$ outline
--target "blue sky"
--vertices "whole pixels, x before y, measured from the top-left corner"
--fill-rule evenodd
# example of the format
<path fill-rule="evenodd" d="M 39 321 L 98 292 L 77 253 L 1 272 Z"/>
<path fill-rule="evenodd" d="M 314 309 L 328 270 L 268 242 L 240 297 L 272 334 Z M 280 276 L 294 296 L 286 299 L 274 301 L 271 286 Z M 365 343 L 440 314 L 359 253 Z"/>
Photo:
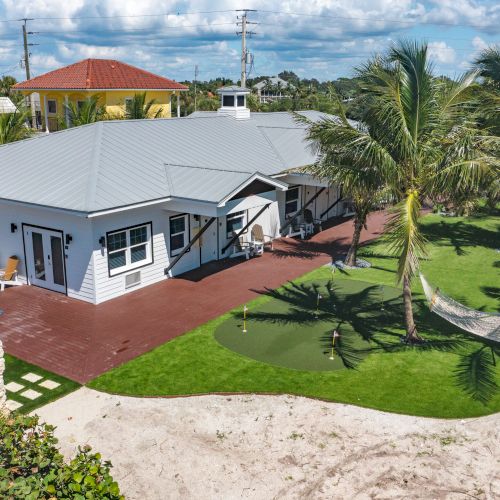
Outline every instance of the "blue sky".
<path fill-rule="evenodd" d="M 404 37 L 428 41 L 437 72 L 451 76 L 457 75 L 467 69 L 478 51 L 490 44 L 500 43 L 500 3 L 495 1 L 461 0 L 290 0 L 282 2 L 250 0 L 240 4 L 227 0 L 161 0 L 0 0 L 0 74 L 12 74 L 22 81 L 24 72 L 19 63 L 23 53 L 20 17 L 35 18 L 28 23 L 31 43 L 38 44 L 30 47 L 32 75 L 37 75 L 88 57 L 118 59 L 177 80 L 192 79 L 195 65 L 199 65 L 199 79 L 204 80 L 218 76 L 239 79 L 240 40 L 236 35 L 236 8 L 256 9 L 248 18 L 260 24 L 251 27 L 257 34 L 248 40 L 248 48 L 254 55 L 254 68 L 250 76 L 275 74 L 285 69 L 292 70 L 301 76 L 323 80 L 352 75 L 352 69 L 374 54 L 385 50 L 394 41 Z"/>

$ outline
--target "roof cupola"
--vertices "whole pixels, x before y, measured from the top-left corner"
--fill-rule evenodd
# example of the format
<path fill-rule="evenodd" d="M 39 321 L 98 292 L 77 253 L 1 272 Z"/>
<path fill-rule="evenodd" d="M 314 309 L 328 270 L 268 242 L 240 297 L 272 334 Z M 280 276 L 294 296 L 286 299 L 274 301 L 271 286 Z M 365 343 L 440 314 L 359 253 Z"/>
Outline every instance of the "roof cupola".
<path fill-rule="evenodd" d="M 224 114 L 229 115 L 238 120 L 242 120 L 250 118 L 250 111 L 246 105 L 247 95 L 251 94 L 249 89 L 237 86 L 227 86 L 221 88 L 217 91 L 221 98 L 221 106 L 218 110 L 218 114 Z"/>

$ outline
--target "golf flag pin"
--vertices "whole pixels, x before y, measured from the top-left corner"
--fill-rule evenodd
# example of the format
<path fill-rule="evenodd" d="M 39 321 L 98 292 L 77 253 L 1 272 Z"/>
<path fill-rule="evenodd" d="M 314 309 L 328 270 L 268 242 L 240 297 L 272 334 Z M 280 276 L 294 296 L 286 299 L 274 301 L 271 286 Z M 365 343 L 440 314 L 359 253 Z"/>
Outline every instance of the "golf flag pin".
<path fill-rule="evenodd" d="M 245 303 L 243 310 L 243 333 L 246 333 L 247 331 L 246 326 L 246 322 L 248 309 L 246 304 Z"/>

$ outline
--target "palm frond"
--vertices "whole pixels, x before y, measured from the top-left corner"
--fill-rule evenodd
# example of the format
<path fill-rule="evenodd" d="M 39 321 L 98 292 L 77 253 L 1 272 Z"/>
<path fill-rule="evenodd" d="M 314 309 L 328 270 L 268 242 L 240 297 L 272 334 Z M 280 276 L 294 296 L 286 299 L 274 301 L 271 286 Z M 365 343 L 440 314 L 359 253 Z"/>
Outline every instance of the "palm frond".
<path fill-rule="evenodd" d="M 484 346 L 474 351 L 460 356 L 460 361 L 455 371 L 455 378 L 458 385 L 475 400 L 479 401 L 485 405 L 489 402 L 498 389 L 495 377 L 496 377 L 495 367 L 492 360 L 491 354 Z"/>
<path fill-rule="evenodd" d="M 417 190 L 410 190 L 407 194 L 406 199 L 393 209 L 393 214 L 386 226 L 389 243 L 389 252 L 399 256 L 397 274 L 398 283 L 405 277 L 411 280 L 418 270 L 419 264 L 419 259 L 426 254 L 425 247 L 426 241 L 419 227 L 419 219 L 421 206 Z"/>

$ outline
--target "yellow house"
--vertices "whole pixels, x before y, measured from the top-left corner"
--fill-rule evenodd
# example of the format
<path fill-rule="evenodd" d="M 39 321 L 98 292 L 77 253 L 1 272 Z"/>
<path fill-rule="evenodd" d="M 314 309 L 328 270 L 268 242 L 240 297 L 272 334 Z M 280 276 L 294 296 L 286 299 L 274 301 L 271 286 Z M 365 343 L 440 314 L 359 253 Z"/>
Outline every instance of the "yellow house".
<path fill-rule="evenodd" d="M 48 132 L 58 130 L 60 123 L 65 121 L 69 126 L 69 118 L 66 107 L 71 101 L 77 105 L 94 95 L 98 95 L 100 104 L 105 107 L 107 114 L 118 118 L 124 115 L 128 100 L 132 99 L 134 94 L 146 92 L 146 101 L 154 99 L 156 102 L 152 108 L 152 114 L 161 111 L 159 116 L 166 118 L 172 117 L 172 96 L 176 96 L 177 116 L 180 116 L 180 93 L 187 90 L 187 87 L 175 81 L 152 73 L 119 61 L 103 59 L 86 59 L 59 69 L 52 71 L 15 85 L 14 88 L 27 96 L 35 92 L 40 95 L 41 117 L 41 127 Z"/>

